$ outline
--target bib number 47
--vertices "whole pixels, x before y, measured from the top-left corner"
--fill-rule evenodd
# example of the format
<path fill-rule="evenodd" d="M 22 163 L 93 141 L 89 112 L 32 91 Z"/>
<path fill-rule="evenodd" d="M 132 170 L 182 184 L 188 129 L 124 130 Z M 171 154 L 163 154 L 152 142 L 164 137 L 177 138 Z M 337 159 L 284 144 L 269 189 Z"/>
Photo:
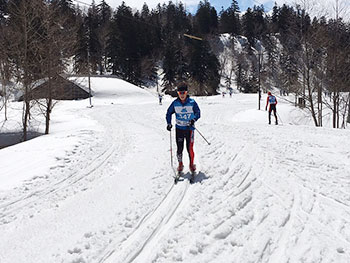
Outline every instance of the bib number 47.
<path fill-rule="evenodd" d="M 182 114 L 181 117 L 183 119 L 187 119 L 185 120 L 190 119 L 191 115 L 190 112 L 189 114 Z"/>

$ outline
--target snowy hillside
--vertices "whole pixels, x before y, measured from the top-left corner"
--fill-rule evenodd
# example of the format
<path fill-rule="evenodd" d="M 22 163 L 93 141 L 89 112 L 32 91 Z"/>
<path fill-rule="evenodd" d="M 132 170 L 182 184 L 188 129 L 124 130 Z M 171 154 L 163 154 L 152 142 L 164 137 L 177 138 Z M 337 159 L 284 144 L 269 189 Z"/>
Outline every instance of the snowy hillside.
<path fill-rule="evenodd" d="M 267 125 L 267 112 L 257 110 L 257 95 L 237 94 L 231 96 L 196 97 L 203 117 L 197 122 L 197 128 L 211 142 L 210 146 L 195 132 L 195 159 L 198 169 L 197 181 L 191 186 L 188 181 L 188 159 L 185 158 L 185 179 L 174 186 L 170 157 L 170 140 L 165 121 L 165 111 L 173 99 L 167 96 L 160 106 L 156 94 L 136 87 L 118 79 L 92 78 L 94 108 L 88 108 L 88 100 L 60 102 L 53 111 L 51 134 L 0 150 L 0 263 L 46 262 L 114 262 L 199 262 L 267 262 L 271 263 L 322 262 L 349 263 L 350 256 L 350 130 L 316 128 L 311 125 L 301 125 L 296 121 L 303 115 L 281 99 L 277 107 L 283 125 Z M 12 103 L 10 115 L 14 116 L 21 104 Z M 176 148 L 173 137 L 173 153 Z"/>

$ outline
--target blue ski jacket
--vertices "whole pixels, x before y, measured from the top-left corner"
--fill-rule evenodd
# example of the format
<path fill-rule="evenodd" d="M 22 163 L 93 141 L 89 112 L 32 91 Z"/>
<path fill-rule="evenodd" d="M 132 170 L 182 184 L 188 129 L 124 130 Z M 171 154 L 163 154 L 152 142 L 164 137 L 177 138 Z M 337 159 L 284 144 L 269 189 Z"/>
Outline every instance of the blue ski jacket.
<path fill-rule="evenodd" d="M 196 121 L 200 118 L 200 110 L 196 101 L 188 96 L 183 104 L 179 98 L 178 98 L 172 102 L 168 109 L 166 114 L 166 118 L 167 124 L 171 124 L 171 118 L 173 113 L 175 113 L 176 119 L 176 128 L 184 130 L 194 130 L 195 128 L 190 126 L 190 122 L 192 119 Z"/>

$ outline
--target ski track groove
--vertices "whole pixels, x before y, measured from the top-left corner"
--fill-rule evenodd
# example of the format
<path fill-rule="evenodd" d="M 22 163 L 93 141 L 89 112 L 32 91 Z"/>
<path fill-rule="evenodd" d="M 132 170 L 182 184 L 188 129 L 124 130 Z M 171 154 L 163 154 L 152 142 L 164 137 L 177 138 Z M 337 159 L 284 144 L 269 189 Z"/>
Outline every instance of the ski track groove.
<path fill-rule="evenodd" d="M 350 206 L 347 204 L 341 201 L 330 197 L 325 194 L 315 191 L 315 190 L 305 186 L 299 183 L 300 186 L 306 190 L 321 197 L 322 198 L 332 202 L 335 204 L 339 205 L 340 206 L 344 208 L 342 209 L 347 209 L 349 213 L 350 211 Z M 298 176 L 293 174 L 293 176 L 295 176 L 300 179 L 300 177 Z"/>
<path fill-rule="evenodd" d="M 22 198 L 8 202 L 8 201 L 4 204 L 0 205 L 0 209 L 3 212 L 0 212 L 0 225 L 7 224 L 13 221 L 7 221 L 1 220 L 7 217 L 13 217 L 14 212 L 18 211 L 38 201 L 44 201 L 40 199 L 44 198 L 43 197 L 59 193 L 59 191 L 63 191 L 75 185 L 79 182 L 103 168 L 103 166 L 110 158 L 114 156 L 123 145 L 118 145 L 114 143 L 114 139 L 112 140 L 106 140 L 108 141 L 112 141 L 113 143 L 104 145 L 101 152 L 97 154 L 97 156 L 91 160 L 87 160 L 90 162 L 86 166 L 79 168 L 79 170 L 74 172 L 60 181 L 57 181 L 52 184 L 46 186 L 44 185 L 43 189 L 27 194 Z M 108 135 L 112 129 L 109 122 L 107 121 L 106 129 L 104 135 L 104 136 L 108 138 Z M 124 138 L 126 133 L 121 129 L 117 131 L 122 132 L 121 136 Z M 65 198 L 65 196 L 58 196 L 58 198 Z"/>
<path fill-rule="evenodd" d="M 350 245 L 350 242 L 345 239 L 337 233 L 331 232 L 330 231 L 325 224 L 314 218 L 314 216 L 313 216 L 302 209 L 301 209 L 298 204 L 298 207 L 291 210 L 294 210 L 296 218 L 305 226 L 306 224 L 309 220 L 315 223 L 310 225 L 310 228 L 314 230 L 315 234 L 316 234 L 320 231 L 316 231 L 319 229 L 323 229 L 322 233 L 325 233 L 324 230 L 327 231 L 327 238 L 332 239 L 330 238 L 335 236 L 344 243 L 346 243 Z M 283 206 L 287 211 L 291 211 L 290 210 L 283 199 L 278 193 L 265 183 L 261 181 L 263 186 L 264 186 L 275 196 L 276 196 Z M 303 219 L 300 215 L 301 213 L 305 215 L 308 219 Z M 314 224 L 318 225 L 318 229 L 317 230 Z"/>
<path fill-rule="evenodd" d="M 345 238 L 337 231 L 331 231 L 326 224 L 322 222 L 313 215 L 308 212 L 303 210 L 300 203 L 302 201 L 298 199 L 298 195 L 294 193 L 293 196 L 293 203 L 291 208 L 288 206 L 282 196 L 269 185 L 260 178 L 257 180 L 261 181 L 262 185 L 268 189 L 273 195 L 277 197 L 283 206 L 289 213 L 289 217 L 285 224 L 290 223 L 295 216 L 304 226 L 307 225 L 307 221 L 312 221 L 314 224 L 310 224 L 310 228 L 317 234 L 321 232 L 322 234 L 327 236 L 328 239 L 332 240 L 332 237 L 335 237 L 339 240 L 344 244 L 350 244 L 350 242 Z M 304 190 L 319 197 L 315 201 L 319 201 L 320 205 L 325 203 L 319 200 L 323 199 L 333 203 L 348 213 L 349 209 L 348 205 L 340 201 L 330 197 L 325 194 L 319 192 L 306 186 L 298 181 L 294 181 L 290 183 L 298 185 L 299 192 L 300 191 Z M 297 178 L 303 182 L 307 183 L 303 179 L 295 173 L 288 173 L 292 176 Z M 292 162 L 293 166 L 295 165 L 295 160 L 287 162 L 290 163 Z M 295 166 L 301 169 L 305 167 Z M 301 217 L 302 213 L 306 218 Z M 346 222 L 349 219 L 343 218 Z M 277 158 L 272 158 L 273 161 Z M 315 166 L 311 168 L 316 168 Z M 322 229 L 322 231 L 318 230 Z M 267 161 L 264 162 L 267 163 Z M 297 198 L 297 200 L 294 199 Z"/>
<path fill-rule="evenodd" d="M 168 223 L 175 213 L 182 202 L 188 189 L 189 184 L 187 181 L 186 186 L 186 188 L 185 189 L 178 199 L 180 199 L 179 200 L 176 205 L 173 209 L 167 216 L 163 217 L 160 223 L 151 234 L 147 240 L 145 242 L 139 251 L 133 255 L 131 259 L 127 261 L 129 263 L 134 261 L 142 252 L 147 245 L 150 245 L 153 239 L 156 235 L 157 233 L 161 232 L 162 227 Z"/>
<path fill-rule="evenodd" d="M 142 240 L 142 244 L 137 247 L 135 251 L 133 244 L 140 239 L 136 239 L 131 245 L 127 245 L 127 247 L 122 249 L 121 253 L 128 250 L 132 249 L 133 251 L 124 256 L 120 262 L 133 262 L 136 258 L 140 256 L 145 247 L 149 245 L 154 237 L 161 231 L 162 227 L 168 223 L 171 219 L 178 209 L 184 198 L 187 192 L 190 183 L 186 180 L 185 185 L 182 190 L 181 196 L 172 197 L 177 199 L 176 205 L 174 205 L 169 209 L 165 209 L 164 214 L 166 214 L 162 217 L 160 222 L 155 226 L 152 231 L 146 235 L 148 236 L 146 239 Z M 166 203 L 167 200 L 171 198 L 170 196 L 173 191 L 174 193 L 174 188 L 179 188 L 182 183 L 175 185 L 173 182 L 166 194 L 163 198 L 153 210 L 144 215 L 135 228 L 121 245 L 121 246 L 130 240 L 134 239 L 134 236 L 141 235 L 145 230 L 141 229 L 144 227 L 148 231 L 147 226 L 150 226 L 155 217 L 160 217 L 156 213 L 160 210 L 162 205 Z M 110 259 L 116 251 L 114 247 L 113 249 L 109 251 L 98 261 L 100 263 L 105 262 Z M 174 202 L 170 202 L 171 205 Z M 140 234 L 137 232 L 141 232 Z M 120 257 L 117 258 L 120 259 Z"/>
<path fill-rule="evenodd" d="M 165 200 L 173 188 L 174 187 L 174 183 L 169 189 L 163 198 L 155 208 L 144 215 L 138 223 L 135 228 L 130 234 L 128 237 L 128 238 L 134 234 L 140 227 L 146 219 L 146 218 L 151 217 L 160 206 Z M 104 253 L 106 254 L 98 261 L 99 263 L 103 262 L 112 255 L 115 251 L 115 249 L 108 251 L 108 253 Z"/>
<path fill-rule="evenodd" d="M 210 160 L 214 163 L 218 162 L 231 163 L 229 169 L 223 174 L 218 173 L 218 176 L 225 175 L 222 179 L 223 184 L 219 183 L 218 187 L 224 189 L 229 187 L 235 182 L 236 186 L 239 190 L 232 190 L 227 193 L 234 198 L 238 197 L 249 188 L 258 180 L 262 185 L 278 199 L 287 213 L 287 217 L 283 219 L 281 227 L 282 234 L 277 238 L 283 241 L 283 245 L 270 255 L 284 255 L 289 261 L 290 259 L 287 252 L 289 247 L 288 240 L 288 236 L 293 229 L 293 225 L 296 219 L 303 227 L 303 232 L 305 227 L 311 228 L 312 232 L 321 238 L 333 243 L 337 240 L 345 247 L 349 247 L 350 242 L 337 231 L 332 231 L 326 223 L 321 221 L 313 215 L 302 209 L 301 205 L 301 200 L 294 196 L 301 193 L 294 193 L 291 197 L 288 192 L 280 191 L 273 190 L 275 184 L 279 185 L 278 174 L 273 173 L 273 177 L 268 176 L 270 171 L 282 171 L 298 178 L 297 182 L 294 182 L 292 178 L 288 178 L 292 183 L 298 185 L 298 191 L 306 190 L 317 196 L 315 202 L 319 201 L 320 204 L 328 207 L 333 203 L 347 214 L 349 210 L 349 206 L 346 203 L 328 196 L 325 193 L 319 192 L 315 189 L 311 189 L 307 186 L 311 183 L 302 179 L 298 174 L 304 169 L 312 169 L 316 172 L 320 171 L 320 167 L 315 164 L 313 166 L 308 163 L 303 162 L 296 165 L 296 160 L 286 163 L 281 162 L 281 156 L 285 156 L 286 154 L 277 150 L 275 154 L 266 155 L 262 150 L 263 157 L 259 155 L 248 156 L 249 162 L 244 162 L 240 159 L 246 157 L 243 148 L 238 151 L 234 152 L 225 160 L 229 146 L 222 147 L 221 141 L 214 141 L 215 149 L 208 150 L 206 159 Z M 271 246 L 271 238 L 264 248 L 262 253 Z M 291 174 L 288 167 L 295 167 L 299 168 Z M 207 170 L 215 170 L 221 172 L 216 166 L 207 168 Z M 253 176 L 246 185 L 244 183 L 250 175 Z M 254 153 L 259 154 L 261 148 L 257 148 Z M 263 262 L 265 258 L 261 257 L 257 262 Z M 245 176 L 240 181 L 236 180 L 243 175 Z M 270 179 L 272 184 L 268 184 Z M 260 166 L 261 171 L 257 170 Z M 233 160 L 229 159 L 234 156 Z M 268 181 L 264 180 L 265 177 Z M 301 183 L 307 184 L 306 186 Z"/>
<path fill-rule="evenodd" d="M 296 186 L 291 199 L 276 187 L 279 183 L 275 178 L 278 174 L 267 178 L 272 181 L 266 181 L 263 175 L 268 175 L 269 170 L 278 170 L 289 171 L 285 168 L 294 166 L 298 160 L 291 160 L 279 163 L 281 159 L 278 154 L 286 155 L 281 152 L 268 156 L 262 152 L 263 158 L 259 155 L 261 148 L 253 149 L 254 154 L 248 153 L 251 149 L 245 144 L 231 155 L 233 149 L 220 140 L 216 142 L 215 137 L 209 136 L 210 140 L 215 143 L 215 148 L 208 148 L 206 160 L 222 161 L 231 162 L 230 166 L 226 169 L 220 169 L 216 166 L 209 165 L 208 170 L 217 171 L 219 176 L 223 176 L 222 181 L 218 180 L 213 180 L 217 187 L 234 198 L 243 197 L 242 201 L 238 207 L 238 211 L 244 209 L 253 198 L 255 190 L 262 190 L 261 186 L 269 191 L 281 204 L 288 214 L 282 221 L 278 239 L 284 244 L 268 256 L 277 254 L 287 256 L 288 244 L 288 236 L 292 231 L 292 224 L 297 220 L 301 222 L 303 232 L 306 226 L 310 227 L 315 235 L 324 236 L 332 242 L 335 238 L 341 240 L 345 244 L 350 244 L 350 242 L 342 237 L 340 233 L 333 231 L 317 218 L 311 212 L 305 211 L 302 206 L 303 199 L 299 196 L 304 190 L 318 196 L 313 201 L 324 205 L 325 200 L 336 204 L 348 213 L 350 206 L 304 185 L 312 183 L 300 177 L 298 172 L 287 174 L 300 179 L 295 181 L 288 177 L 289 182 Z M 150 247 L 154 246 L 157 238 L 164 234 L 165 228 L 179 209 L 188 192 L 190 182 L 186 180 L 175 185 L 173 182 L 157 205 L 142 216 L 136 225 L 123 242 L 117 243 L 112 241 L 98 257 L 101 258 L 96 262 L 134 262 Z M 93 173 L 105 164 L 117 150 L 114 145 L 106 149 L 86 167 L 53 184 L 41 190 L 33 192 L 23 198 L 8 202 L 0 206 L 0 208 L 9 215 L 0 214 L 0 219 L 6 217 L 45 196 L 68 188 Z M 258 262 L 267 261 L 271 258 L 264 258 L 266 250 L 271 249 L 274 237 L 270 237 L 259 252 Z M 307 168 L 319 170 L 319 167 L 302 162 L 299 170 Z M 247 197 L 241 194 L 251 187 L 253 188 Z M 255 171 L 263 164 L 261 171 Z M 226 191 L 231 186 L 233 191 Z M 129 114 L 129 118 L 134 120 L 133 116 Z M 224 219 L 218 226 L 225 223 Z M 235 216 L 234 213 L 228 219 Z M 260 184 L 256 185 L 259 179 Z M 222 120 L 218 116 L 217 120 Z M 249 164 L 245 158 L 249 159 Z M 308 224 L 309 220 L 313 224 Z M 249 175 L 253 177 L 248 179 Z"/>
<path fill-rule="evenodd" d="M 300 186 L 313 193 L 331 201 L 337 204 L 342 206 L 350 212 L 350 205 L 347 204 L 342 201 L 332 198 L 323 193 L 319 192 L 304 185 L 299 183 Z M 295 160 L 289 160 L 288 162 L 289 166 L 298 167 Z M 305 182 L 300 176 L 295 173 L 291 173 L 291 175 L 297 178 L 303 182 L 308 183 L 310 182 Z M 303 166 L 302 168 L 304 168 Z"/>
<path fill-rule="evenodd" d="M 78 172 L 73 173 L 60 181 L 55 183 L 48 188 L 50 189 L 45 188 L 39 191 L 33 192 L 23 198 L 15 200 L 0 206 L 3 211 L 0 217 L 2 219 L 27 206 L 33 203 L 50 194 L 53 194 L 60 191 L 60 190 L 64 190 L 80 181 L 93 173 L 103 166 L 116 151 L 116 147 L 114 143 L 112 145 L 95 158 L 90 164 L 86 167 L 81 168 Z M 12 208 L 10 207 L 16 205 Z M 64 183 L 67 182 L 67 184 Z"/>

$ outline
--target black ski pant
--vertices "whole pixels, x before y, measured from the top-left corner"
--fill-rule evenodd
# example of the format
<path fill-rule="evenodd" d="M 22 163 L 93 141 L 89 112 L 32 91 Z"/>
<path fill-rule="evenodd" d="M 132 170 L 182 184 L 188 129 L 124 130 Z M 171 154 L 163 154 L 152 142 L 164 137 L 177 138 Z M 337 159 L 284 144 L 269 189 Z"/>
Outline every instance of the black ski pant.
<path fill-rule="evenodd" d="M 176 135 L 177 153 L 177 157 L 179 162 L 182 162 L 183 151 L 184 147 L 184 142 L 186 139 L 186 146 L 189 156 L 190 161 L 190 165 L 193 165 L 194 159 L 194 153 L 193 149 L 194 141 L 194 130 L 184 130 L 176 128 Z"/>
<path fill-rule="evenodd" d="M 269 124 L 271 124 L 271 114 L 273 110 L 274 113 L 276 124 L 278 124 L 278 120 L 276 110 L 276 105 L 274 104 L 270 104 L 269 110 L 269 114 L 268 116 L 269 120 Z"/>

